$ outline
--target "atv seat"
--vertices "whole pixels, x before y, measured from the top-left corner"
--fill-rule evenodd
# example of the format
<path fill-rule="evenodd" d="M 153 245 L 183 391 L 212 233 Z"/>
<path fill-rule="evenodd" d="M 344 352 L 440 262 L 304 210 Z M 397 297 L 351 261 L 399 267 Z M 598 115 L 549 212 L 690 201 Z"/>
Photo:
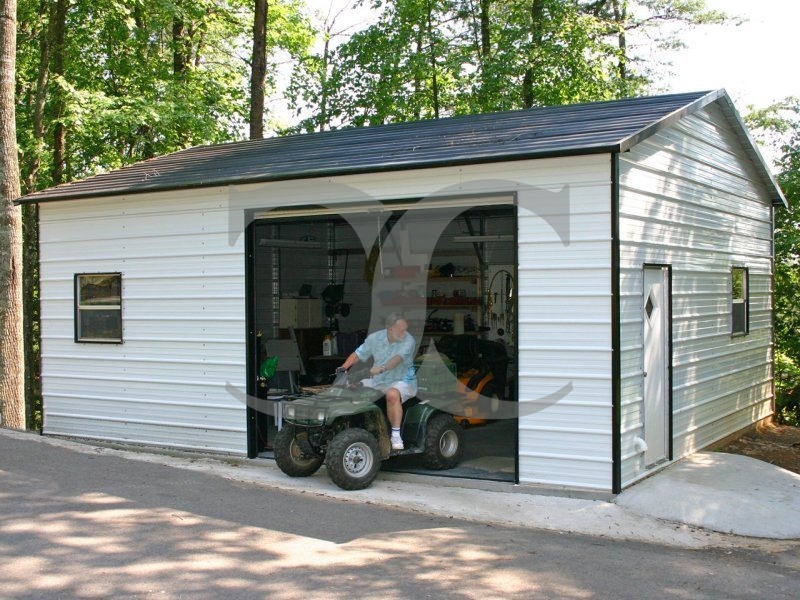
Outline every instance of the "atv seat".
<path fill-rule="evenodd" d="M 418 397 L 414 396 L 402 404 L 404 411 L 411 407 L 421 403 L 422 402 Z"/>

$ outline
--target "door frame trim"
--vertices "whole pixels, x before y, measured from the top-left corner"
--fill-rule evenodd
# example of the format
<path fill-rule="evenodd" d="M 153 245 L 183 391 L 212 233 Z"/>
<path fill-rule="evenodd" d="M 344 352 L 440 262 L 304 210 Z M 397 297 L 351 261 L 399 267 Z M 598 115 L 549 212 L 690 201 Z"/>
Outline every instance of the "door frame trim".
<path fill-rule="evenodd" d="M 610 233 L 611 239 L 611 277 L 610 286 L 612 299 L 611 306 L 611 346 L 612 350 L 611 363 L 612 386 L 611 393 L 612 412 L 611 417 L 612 438 L 611 443 L 612 467 L 612 477 L 611 486 L 613 495 L 622 492 L 621 401 L 621 315 L 620 296 L 621 292 L 620 271 L 620 225 L 619 220 L 620 198 L 620 156 L 618 152 L 613 152 L 610 158 L 611 184 L 610 195 L 611 229 Z"/>
<path fill-rule="evenodd" d="M 255 277 L 254 253 L 255 241 L 253 222 L 250 214 L 246 214 L 244 237 L 245 285 L 246 339 L 246 394 L 251 397 L 255 397 L 258 365 L 258 350 L 256 338 L 255 321 L 254 283 Z M 259 452 L 258 433 L 258 415 L 256 410 L 248 405 L 246 409 L 246 423 L 247 457 L 252 459 L 257 457 Z"/>

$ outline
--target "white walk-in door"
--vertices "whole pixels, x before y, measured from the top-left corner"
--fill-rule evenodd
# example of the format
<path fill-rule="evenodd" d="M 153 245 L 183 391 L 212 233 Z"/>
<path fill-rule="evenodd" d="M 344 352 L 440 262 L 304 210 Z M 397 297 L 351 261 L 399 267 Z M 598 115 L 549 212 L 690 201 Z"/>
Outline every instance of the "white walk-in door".
<path fill-rule="evenodd" d="M 647 447 L 645 454 L 645 465 L 649 466 L 667 459 L 669 450 L 669 377 L 668 373 L 669 357 L 669 310 L 669 268 L 660 266 L 645 266 L 643 274 L 643 337 L 644 349 L 643 353 L 644 427 L 644 437 Z"/>

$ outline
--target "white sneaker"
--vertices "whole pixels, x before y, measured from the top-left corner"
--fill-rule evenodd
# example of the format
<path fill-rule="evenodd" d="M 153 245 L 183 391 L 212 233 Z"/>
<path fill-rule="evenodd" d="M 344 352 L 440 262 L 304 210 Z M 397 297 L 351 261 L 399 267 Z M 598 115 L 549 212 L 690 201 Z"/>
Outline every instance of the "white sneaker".
<path fill-rule="evenodd" d="M 399 437 L 392 436 L 391 440 L 391 444 L 392 450 L 403 450 L 404 448 L 404 444 L 402 439 L 398 436 Z"/>

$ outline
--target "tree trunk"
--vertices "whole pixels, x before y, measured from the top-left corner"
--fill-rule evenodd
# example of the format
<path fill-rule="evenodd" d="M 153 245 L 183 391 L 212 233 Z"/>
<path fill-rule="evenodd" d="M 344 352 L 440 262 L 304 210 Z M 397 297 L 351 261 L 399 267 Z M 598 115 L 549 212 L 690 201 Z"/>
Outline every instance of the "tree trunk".
<path fill-rule="evenodd" d="M 491 22 L 492 0 L 479 0 L 477 16 L 473 15 L 475 33 L 474 40 L 479 72 L 480 84 L 476 96 L 478 109 L 483 111 L 492 106 L 491 100 L 493 96 L 492 75 L 492 51 L 493 31 Z"/>
<path fill-rule="evenodd" d="M 190 36 L 188 32 L 182 3 L 180 0 L 174 3 L 174 11 L 172 29 L 173 75 L 177 78 L 181 78 L 185 76 L 191 59 L 190 54 L 191 43 Z"/>
<path fill-rule="evenodd" d="M 187 35 L 185 25 L 181 17 L 176 15 L 173 22 L 173 73 L 177 78 L 184 77 L 187 71 L 190 58 L 187 52 L 188 43 L 186 39 Z"/>
<path fill-rule="evenodd" d="M 432 101 L 434 113 L 434 118 L 440 119 L 440 95 L 438 79 L 437 48 L 433 23 L 433 11 L 430 1 L 426 5 L 427 16 L 426 20 L 428 40 L 430 48 L 430 63 L 431 73 L 432 95 Z"/>
<path fill-rule="evenodd" d="M 541 44 L 543 38 L 544 16 L 544 0 L 532 0 L 531 5 L 531 20 L 532 45 L 531 54 L 535 55 L 537 49 Z M 531 108 L 534 104 L 535 100 L 533 88 L 535 75 L 533 66 L 529 66 L 524 73 L 522 88 L 523 108 Z"/>
<path fill-rule="evenodd" d="M 27 204 L 22 207 L 23 249 L 23 296 L 24 300 L 23 311 L 24 350 L 25 354 L 24 366 L 26 421 L 26 428 L 32 430 L 41 428 L 42 405 L 40 372 L 41 368 L 40 306 L 39 299 L 39 225 L 38 204 Z"/>
<path fill-rule="evenodd" d="M 618 74 L 623 88 L 628 80 L 627 61 L 627 45 L 625 23 L 627 19 L 626 5 L 621 6 L 617 0 L 614 0 L 612 4 L 613 6 L 613 13 L 615 21 L 618 27 L 618 45 L 619 49 L 618 70 Z"/>
<path fill-rule="evenodd" d="M 413 95 L 420 99 L 413 103 L 413 114 L 414 120 L 421 120 L 422 111 L 422 106 L 425 102 L 421 98 L 423 94 L 423 75 L 419 67 L 414 69 L 413 84 Z M 422 26 L 415 30 L 415 50 L 416 54 L 421 55 L 424 51 L 424 40 Z"/>
<path fill-rule="evenodd" d="M 0 219 L 0 327 L 2 334 L 0 341 L 0 424 L 6 427 L 25 429 L 24 385 L 24 354 L 22 300 L 22 242 L 21 209 L 12 203 L 20 195 L 20 178 L 16 142 L 15 108 L 16 28 L 16 0 L 0 0 L 0 194 L 2 198 L 2 215 Z"/>
<path fill-rule="evenodd" d="M 64 182 L 66 169 L 66 128 L 62 120 L 65 113 L 65 107 L 64 92 L 57 87 L 53 91 L 53 119 L 54 123 L 53 136 L 53 160 L 52 183 L 56 185 Z M 68 0 L 57 0 L 52 27 L 52 71 L 55 78 L 63 78 L 65 71 L 64 63 L 65 51 L 64 45 Z"/>
<path fill-rule="evenodd" d="M 491 52 L 491 24 L 490 20 L 491 0 L 480 0 L 480 57 L 482 62 L 484 63 L 489 60 Z"/>
<path fill-rule="evenodd" d="M 255 6 L 253 32 L 253 45 L 250 88 L 250 139 L 262 139 L 264 130 L 265 81 L 267 64 L 266 59 L 266 29 L 268 13 L 268 0 L 255 0 Z"/>
<path fill-rule="evenodd" d="M 328 80 L 330 57 L 330 41 L 331 31 L 330 27 L 326 24 L 324 44 L 323 59 L 320 74 L 320 89 L 319 126 L 318 130 L 321 132 L 329 128 L 328 105 L 329 85 Z"/>
<path fill-rule="evenodd" d="M 23 193 L 30 193 L 36 190 L 39 171 L 41 164 L 41 157 L 44 152 L 44 122 L 45 104 L 47 96 L 47 88 L 49 79 L 50 45 L 51 33 L 48 26 L 41 28 L 39 39 L 39 64 L 33 108 L 33 113 L 31 118 L 33 127 L 33 150 L 28 158 Z M 39 18 L 45 23 L 51 23 L 47 0 L 40 0 Z"/>

